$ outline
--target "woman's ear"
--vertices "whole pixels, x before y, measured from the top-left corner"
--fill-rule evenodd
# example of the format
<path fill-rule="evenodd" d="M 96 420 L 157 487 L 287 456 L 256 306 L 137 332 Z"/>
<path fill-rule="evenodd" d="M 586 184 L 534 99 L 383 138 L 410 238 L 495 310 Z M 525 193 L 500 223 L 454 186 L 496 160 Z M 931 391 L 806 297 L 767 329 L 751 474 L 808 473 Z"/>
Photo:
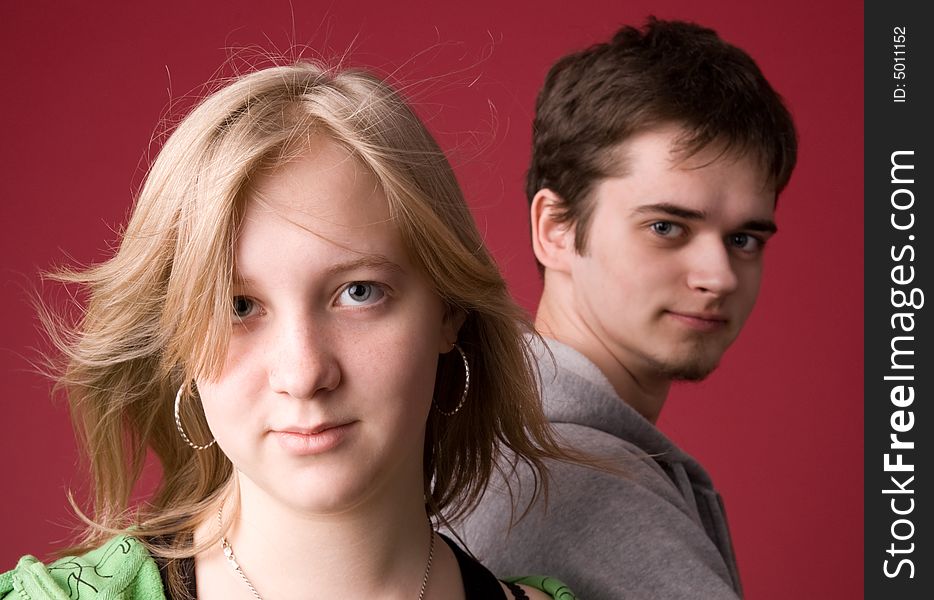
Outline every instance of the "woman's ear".
<path fill-rule="evenodd" d="M 547 269 L 555 271 L 567 272 L 570 267 L 570 260 L 575 252 L 575 228 L 572 223 L 561 218 L 562 214 L 561 207 L 563 203 L 560 197 L 550 189 L 544 188 L 537 192 L 532 201 L 530 208 L 530 215 L 533 251 L 538 261 Z"/>
<path fill-rule="evenodd" d="M 452 307 L 445 310 L 442 326 L 442 332 L 439 350 L 440 355 L 446 353 L 452 350 L 454 344 L 457 340 L 459 331 L 465 320 L 467 315 L 466 311 Z"/>

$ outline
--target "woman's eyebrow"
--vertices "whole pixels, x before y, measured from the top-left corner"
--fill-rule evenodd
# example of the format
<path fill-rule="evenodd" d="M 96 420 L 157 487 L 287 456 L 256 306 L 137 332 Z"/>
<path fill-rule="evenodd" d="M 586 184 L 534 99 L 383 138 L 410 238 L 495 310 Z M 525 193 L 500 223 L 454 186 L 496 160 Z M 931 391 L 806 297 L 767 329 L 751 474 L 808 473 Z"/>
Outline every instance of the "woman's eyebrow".
<path fill-rule="evenodd" d="M 232 282 L 233 286 L 239 288 L 248 288 L 253 286 L 253 281 L 250 277 L 241 275 L 238 271 L 233 274 Z"/>
<path fill-rule="evenodd" d="M 352 260 L 337 263 L 329 267 L 324 273 L 328 276 L 333 276 L 345 272 L 366 268 L 382 270 L 400 274 L 404 273 L 404 269 L 396 263 L 384 256 L 376 254 L 368 254 Z"/>
<path fill-rule="evenodd" d="M 332 277 L 340 274 L 358 269 L 375 269 L 397 274 L 403 274 L 405 271 L 401 266 L 389 259 L 381 255 L 375 254 L 368 254 L 355 259 L 336 263 L 328 267 L 322 274 L 326 277 Z M 255 286 L 255 280 L 248 275 L 244 275 L 238 272 L 234 274 L 232 282 L 235 287 L 240 288 L 249 288 Z"/>

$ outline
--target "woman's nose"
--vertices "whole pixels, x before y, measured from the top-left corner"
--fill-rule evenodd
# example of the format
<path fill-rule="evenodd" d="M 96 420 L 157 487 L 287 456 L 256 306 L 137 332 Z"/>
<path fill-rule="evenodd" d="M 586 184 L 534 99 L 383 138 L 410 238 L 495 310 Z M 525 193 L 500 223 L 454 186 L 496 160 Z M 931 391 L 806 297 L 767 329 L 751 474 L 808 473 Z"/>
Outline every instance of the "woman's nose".
<path fill-rule="evenodd" d="M 339 363 L 326 333 L 311 322 L 304 321 L 299 323 L 291 322 L 283 325 L 272 341 L 269 353 L 268 379 L 271 389 L 278 393 L 284 393 L 299 399 L 311 399 L 320 393 L 333 390 L 339 385 L 341 378 Z"/>

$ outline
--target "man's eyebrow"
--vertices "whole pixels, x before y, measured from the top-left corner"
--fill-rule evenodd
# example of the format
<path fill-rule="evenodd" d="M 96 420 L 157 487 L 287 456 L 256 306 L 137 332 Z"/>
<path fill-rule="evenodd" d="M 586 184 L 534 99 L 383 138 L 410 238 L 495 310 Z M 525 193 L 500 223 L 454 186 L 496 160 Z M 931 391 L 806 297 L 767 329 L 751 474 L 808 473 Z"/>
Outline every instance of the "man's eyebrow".
<path fill-rule="evenodd" d="M 686 208 L 672 203 L 655 203 L 657 204 L 643 205 L 636 208 L 631 212 L 634 216 L 646 214 L 664 214 L 688 220 L 704 220 L 707 216 L 706 212 Z M 773 234 L 777 233 L 778 229 L 774 221 L 767 219 L 754 219 L 745 222 L 736 229 L 761 232 L 765 232 Z"/>
<path fill-rule="evenodd" d="M 739 229 L 752 231 L 765 232 L 772 234 L 777 233 L 778 229 L 777 225 L 771 220 L 751 220 L 744 223 Z"/>
<path fill-rule="evenodd" d="M 694 210 L 670 203 L 656 203 L 658 204 L 642 205 L 634 209 L 631 213 L 635 216 L 645 214 L 656 214 L 661 213 L 685 219 L 694 220 L 703 220 L 706 216 L 706 212 Z"/>

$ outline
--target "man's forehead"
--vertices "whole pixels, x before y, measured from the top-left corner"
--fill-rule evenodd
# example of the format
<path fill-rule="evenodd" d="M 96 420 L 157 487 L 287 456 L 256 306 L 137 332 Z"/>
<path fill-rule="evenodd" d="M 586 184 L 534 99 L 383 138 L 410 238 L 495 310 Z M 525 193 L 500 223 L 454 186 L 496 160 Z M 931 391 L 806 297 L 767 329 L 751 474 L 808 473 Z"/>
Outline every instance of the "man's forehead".
<path fill-rule="evenodd" d="M 746 226 L 763 231 L 774 231 L 775 190 L 763 177 L 757 163 L 747 157 L 733 154 L 697 155 L 690 161 L 677 162 L 671 159 L 670 139 L 656 136 L 630 146 L 626 169 L 622 175 L 610 175 L 599 182 L 594 195 L 598 203 L 612 205 L 597 209 L 619 211 L 631 218 L 640 218 L 648 215 L 702 221 L 715 221 L 727 228 Z"/>
<path fill-rule="evenodd" d="M 697 143 L 698 137 L 689 127 L 672 122 L 648 127 L 632 133 L 627 139 L 607 149 L 604 161 L 604 171 L 608 177 L 626 177 L 642 166 L 640 159 L 650 155 L 659 160 L 664 160 L 668 169 L 695 170 L 722 164 L 741 164 L 757 177 L 763 190 L 775 189 L 764 155 L 755 149 L 736 144 L 723 135 L 702 144 Z"/>

